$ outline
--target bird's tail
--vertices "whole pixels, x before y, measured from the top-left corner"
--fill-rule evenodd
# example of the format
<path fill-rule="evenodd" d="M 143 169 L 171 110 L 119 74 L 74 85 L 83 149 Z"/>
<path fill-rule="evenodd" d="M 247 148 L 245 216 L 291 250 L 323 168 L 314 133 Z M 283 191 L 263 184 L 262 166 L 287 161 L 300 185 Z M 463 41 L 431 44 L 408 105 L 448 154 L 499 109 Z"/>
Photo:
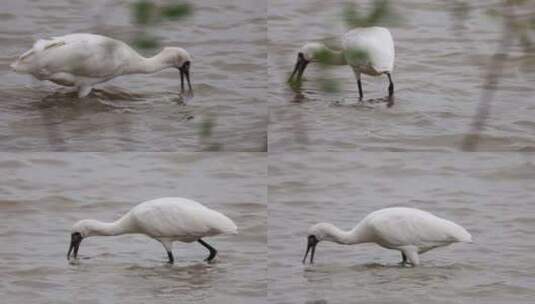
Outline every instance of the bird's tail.
<path fill-rule="evenodd" d="M 464 229 L 462 234 L 459 238 L 458 240 L 461 242 L 469 243 L 473 243 L 472 236 L 469 232 Z"/>
<path fill-rule="evenodd" d="M 236 225 L 233 226 L 235 227 L 233 227 L 227 231 L 228 234 L 237 235 L 238 233 L 238 229 Z"/>
<path fill-rule="evenodd" d="M 457 242 L 461 242 L 472 243 L 472 235 L 463 227 L 453 222 L 449 221 L 446 221 L 447 225 L 450 232 L 450 236 L 453 240 Z"/>

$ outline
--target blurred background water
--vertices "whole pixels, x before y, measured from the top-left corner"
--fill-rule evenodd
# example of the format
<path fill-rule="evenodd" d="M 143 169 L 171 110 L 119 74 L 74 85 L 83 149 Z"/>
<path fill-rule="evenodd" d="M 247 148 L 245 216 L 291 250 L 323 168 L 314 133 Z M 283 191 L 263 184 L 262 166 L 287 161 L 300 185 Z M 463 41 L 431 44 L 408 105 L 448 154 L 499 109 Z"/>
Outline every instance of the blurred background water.
<path fill-rule="evenodd" d="M 59 153 L 0 153 L 0 168 L 2 175 L 0 190 L 0 270 L 1 275 L 0 292 L 4 303 L 178 303 L 266 303 L 267 280 L 266 275 L 267 252 L 266 225 L 266 158 L 256 153 L 196 153 L 192 154 L 152 153 Z M 209 264 L 203 261 L 207 253 L 205 248 L 195 243 L 188 244 L 178 242 L 174 244 L 175 265 L 167 265 L 167 253 L 158 242 L 141 235 L 90 238 L 81 243 L 79 265 L 70 265 L 66 258 L 72 224 L 81 219 L 90 218 L 106 221 L 113 221 L 142 201 L 165 196 L 179 196 L 194 199 L 232 218 L 240 229 L 237 236 L 218 236 L 205 240 L 219 250 L 215 263 Z"/>
<path fill-rule="evenodd" d="M 298 49 L 307 42 L 339 37 L 348 29 L 343 17 L 345 1 L 298 0 L 294 1 L 271 0 L 268 9 L 268 35 L 269 101 L 270 110 L 269 151 L 347 151 L 354 150 L 377 151 L 454 151 L 460 149 L 463 138 L 470 129 L 480 97 L 489 61 L 496 51 L 503 36 L 502 20 L 488 12 L 500 12 L 503 1 L 431 1 L 415 0 L 389 1 L 392 9 L 399 18 L 390 22 L 377 23 L 389 27 L 394 38 L 396 55 L 393 77 L 395 85 L 395 105 L 387 109 L 385 103 L 358 103 L 358 91 L 355 77 L 349 67 L 322 68 L 317 64 L 310 64 L 305 73 L 301 92 L 295 93 L 285 83 L 295 63 Z M 497 90 L 478 150 L 489 151 L 533 151 L 535 147 L 534 101 L 535 61 L 533 49 L 526 51 L 521 42 L 514 40 L 501 72 Z M 364 100 L 376 100 L 386 95 L 388 82 L 386 77 L 372 77 L 363 75 Z M 527 19 L 535 13 L 535 8 L 531 1 L 511 1 L 525 4 L 515 12 Z M 338 84 L 338 92 L 328 93 L 321 89 L 318 79 L 325 78 Z M 380 1 L 351 1 L 359 4 L 357 12 L 363 16 L 371 11 L 373 4 Z"/>
<path fill-rule="evenodd" d="M 192 14 L 178 21 L 165 21 L 146 29 L 164 46 L 179 46 L 185 48 L 193 57 L 191 72 L 195 97 L 189 101 L 178 98 L 179 75 L 177 70 L 167 70 L 151 75 L 132 75 L 118 78 L 97 86 L 99 90 L 80 102 L 73 94 L 58 93 L 58 86 L 48 82 L 40 82 L 27 75 L 20 75 L 10 71 L 9 64 L 30 47 L 36 39 L 80 32 L 98 33 L 128 42 L 133 42 L 140 33 L 132 18 L 132 7 L 136 0 L 98 0 L 94 1 L 76 0 L 60 0 L 40 1 L 2 1 L 0 17 L 0 107 L 0 151 L 191 151 L 212 150 L 243 151 L 265 151 L 267 138 L 266 29 L 266 2 L 239 0 L 226 1 L 206 0 L 191 2 Z M 153 56 L 156 50 L 141 50 L 144 55 Z"/>
<path fill-rule="evenodd" d="M 535 229 L 535 203 L 533 199 L 535 191 L 535 156 L 527 154 L 501 153 L 460 153 L 454 154 L 432 153 L 317 153 L 274 153 L 269 156 L 268 254 L 269 304 L 291 303 L 323 304 L 362 303 L 531 303 L 535 295 L 535 241 L 532 236 Z M 345 230 L 351 229 L 367 214 L 378 209 L 392 206 L 405 206 L 423 209 L 464 226 L 473 236 L 474 244 L 455 244 L 448 247 L 433 250 L 421 256 L 421 268 L 404 268 L 397 265 L 401 260 L 399 252 L 385 249 L 373 244 L 346 246 L 322 241 L 317 247 L 314 265 L 300 264 L 306 249 L 307 228 L 320 221 L 332 223 Z"/>

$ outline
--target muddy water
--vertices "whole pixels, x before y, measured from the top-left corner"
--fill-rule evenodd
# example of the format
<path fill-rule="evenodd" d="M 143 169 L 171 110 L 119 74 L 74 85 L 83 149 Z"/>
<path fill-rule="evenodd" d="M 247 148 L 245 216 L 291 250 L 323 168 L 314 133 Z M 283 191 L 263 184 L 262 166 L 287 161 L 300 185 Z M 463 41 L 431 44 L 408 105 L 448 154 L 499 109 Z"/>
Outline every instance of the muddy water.
<path fill-rule="evenodd" d="M 0 159 L 3 177 L 0 187 L 0 262 L 2 303 L 178 303 L 266 303 L 267 280 L 266 275 L 266 224 L 265 157 L 247 153 L 148 154 L 124 153 L 119 155 L 75 153 L 42 153 L 18 155 L 2 153 Z M 207 254 L 206 249 L 196 243 L 188 244 L 176 242 L 174 246 L 175 265 L 166 265 L 167 255 L 161 244 L 144 236 L 133 235 L 85 239 L 80 248 L 79 264 L 71 265 L 66 260 L 71 224 L 80 219 L 89 218 L 112 221 L 141 201 L 164 196 L 181 196 L 191 198 L 225 214 L 235 221 L 241 232 L 236 236 L 218 236 L 205 240 L 219 250 L 216 262 L 209 265 L 203 261 Z"/>
<path fill-rule="evenodd" d="M 304 154 L 270 154 L 269 169 L 269 219 L 268 238 L 269 260 L 269 303 L 464 303 L 531 303 L 535 295 L 533 275 L 535 271 L 535 242 L 531 236 L 535 230 L 535 205 L 533 200 L 535 171 L 535 159 L 532 155 L 502 154 L 464 154 L 448 155 L 433 153 L 399 153 L 389 154 L 363 153 L 308 153 Z M 317 222 L 330 222 L 345 230 L 352 228 L 368 213 L 377 209 L 391 206 L 406 206 L 420 208 L 461 224 L 473 235 L 474 244 L 458 244 L 430 251 L 421 256 L 421 268 L 403 268 L 396 264 L 402 260 L 399 252 L 368 244 L 346 246 L 322 242 L 316 248 L 315 265 L 301 265 L 306 245 L 306 229 Z"/>
<path fill-rule="evenodd" d="M 131 22 L 130 5 L 135 1 L 78 1 L 56 0 L 41 2 L 24 0 L 20 1 L 2 1 L 0 20 L 0 104 L 0 151 L 197 151 L 202 150 L 265 151 L 267 138 L 266 69 L 266 3 L 247 1 L 195 1 L 193 15 L 180 22 L 165 22 L 151 28 L 150 33 L 160 38 L 161 45 L 185 47 L 193 57 L 191 72 L 195 96 L 191 101 L 178 98 L 179 75 L 177 70 L 166 70 L 153 75 L 136 75 L 120 77 L 97 87 L 101 89 L 80 102 L 74 95 L 58 91 L 59 87 L 51 83 L 35 81 L 29 76 L 16 74 L 10 71 L 9 64 L 19 55 L 30 47 L 36 39 L 78 32 L 100 33 L 128 42 L 138 33 Z M 212 126 L 209 133 L 202 133 L 206 125 Z M 156 51 L 144 51 L 147 56 L 153 55 Z"/>
<path fill-rule="evenodd" d="M 311 63 L 305 72 L 305 80 L 301 94 L 296 94 L 284 84 L 295 63 L 297 51 L 304 43 L 332 37 L 338 37 L 346 31 L 341 14 L 343 1 L 294 1 L 272 0 L 268 9 L 269 69 L 269 94 L 270 112 L 269 151 L 349 151 L 353 150 L 380 151 L 447 151 L 458 150 L 464 135 L 469 129 L 482 90 L 482 77 L 485 73 L 487 60 L 497 47 L 502 34 L 500 21 L 490 18 L 486 13 L 489 1 L 469 1 L 470 5 L 483 8 L 470 11 L 465 22 L 460 24 L 452 13 L 451 1 L 391 1 L 398 15 L 403 18 L 398 26 L 390 28 L 395 41 L 396 58 L 393 76 L 395 87 L 395 105 L 387 110 L 385 103 L 358 103 L 358 92 L 355 77 L 349 67 L 322 69 Z M 484 135 L 480 150 L 489 151 L 534 150 L 535 146 L 535 125 L 532 120 L 535 109 L 533 102 L 535 73 L 532 60 L 523 60 L 520 46 L 515 45 L 508 60 Z M 386 77 L 362 76 L 365 100 L 376 101 L 386 95 L 388 82 Z M 340 86 L 339 93 L 329 94 L 321 90 L 318 81 L 322 77 L 337 81 Z M 357 1 L 364 10 L 370 1 Z"/>

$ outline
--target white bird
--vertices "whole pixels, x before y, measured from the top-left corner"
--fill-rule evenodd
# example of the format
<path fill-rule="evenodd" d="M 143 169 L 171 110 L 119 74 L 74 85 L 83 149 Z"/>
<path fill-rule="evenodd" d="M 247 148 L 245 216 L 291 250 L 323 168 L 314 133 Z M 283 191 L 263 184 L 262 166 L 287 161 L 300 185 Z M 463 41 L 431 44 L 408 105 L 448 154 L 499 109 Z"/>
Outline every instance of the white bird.
<path fill-rule="evenodd" d="M 144 234 L 159 241 L 167 251 L 169 263 L 173 263 L 172 245 L 173 241 L 190 242 L 197 241 L 209 250 L 209 255 L 205 261 L 211 262 L 217 253 L 216 249 L 205 242 L 202 238 L 223 234 L 237 234 L 237 227 L 233 221 L 224 215 L 214 210 L 210 209 L 195 201 L 183 198 L 173 197 L 175 198 L 160 198 L 141 203 L 113 223 L 106 223 L 95 220 L 87 219 L 79 221 L 72 226 L 71 241 L 67 256 L 69 260 L 72 252 L 75 259 L 81 242 L 85 238 L 93 236 L 111 236 L 136 233 Z"/>
<path fill-rule="evenodd" d="M 11 64 L 12 69 L 17 72 L 30 74 L 40 80 L 48 80 L 63 86 L 75 87 L 80 98 L 87 96 L 91 91 L 94 85 L 107 81 L 118 76 L 139 73 L 154 73 L 167 68 L 177 68 L 180 72 L 182 93 L 184 89 L 184 76 L 188 83 L 189 90 L 188 94 L 192 94 L 189 73 L 192 58 L 184 49 L 176 47 L 166 47 L 158 54 L 149 58 L 143 57 L 125 43 L 121 41 L 104 36 L 92 34 L 78 33 L 53 38 L 45 40 L 41 39 L 36 42 L 31 49 L 22 54 L 16 61 Z"/>
<path fill-rule="evenodd" d="M 472 237 L 463 227 L 448 220 L 443 219 L 423 210 L 401 207 L 379 209 L 367 215 L 356 227 L 349 231 L 344 231 L 328 223 L 320 223 L 312 226 L 309 230 L 307 249 L 303 261 L 305 263 L 309 250 L 312 249 L 309 263 L 313 263 L 315 247 L 322 240 L 348 245 L 363 243 L 375 243 L 382 247 L 401 251 L 402 257 L 402 264 L 407 264 L 407 258 L 414 267 L 420 264 L 419 255 L 435 248 L 445 246 L 457 242 L 472 242 Z"/>
<path fill-rule="evenodd" d="M 391 33 L 388 29 L 381 27 L 369 27 L 365 28 L 357 28 L 349 31 L 343 37 L 342 46 L 342 50 L 335 50 L 328 47 L 325 44 L 316 42 L 306 44 L 299 50 L 296 64 L 288 81 L 293 81 L 293 77 L 297 75 L 296 81 L 300 81 L 306 66 L 311 62 L 321 62 L 325 64 L 336 65 L 349 65 L 353 69 L 358 85 L 360 100 L 363 96 L 361 81 L 361 73 L 373 76 L 378 76 L 383 74 L 387 75 L 389 82 L 389 97 L 392 97 L 394 92 L 394 85 L 391 76 L 393 70 L 395 53 L 394 48 L 394 44 Z"/>

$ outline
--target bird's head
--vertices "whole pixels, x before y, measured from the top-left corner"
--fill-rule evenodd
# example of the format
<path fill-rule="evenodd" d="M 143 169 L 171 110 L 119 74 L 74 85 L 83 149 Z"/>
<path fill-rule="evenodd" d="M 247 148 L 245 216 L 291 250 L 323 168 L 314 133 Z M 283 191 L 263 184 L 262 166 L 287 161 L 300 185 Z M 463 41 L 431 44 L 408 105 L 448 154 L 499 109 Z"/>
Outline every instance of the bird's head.
<path fill-rule="evenodd" d="M 294 69 L 288 81 L 291 82 L 294 78 L 297 75 L 296 80 L 300 82 L 305 69 L 310 62 L 314 62 L 321 61 L 322 57 L 326 50 L 328 50 L 324 44 L 313 42 L 315 43 L 308 43 L 301 47 L 298 52 L 297 59 Z"/>
<path fill-rule="evenodd" d="M 86 220 L 77 221 L 73 226 L 71 230 L 71 240 L 69 248 L 67 255 L 67 259 L 70 259 L 71 253 L 72 251 L 75 259 L 77 256 L 78 250 L 81 243 L 84 238 L 94 235 L 93 233 L 96 231 L 95 227 L 96 221 L 92 220 Z"/>
<path fill-rule="evenodd" d="M 326 46 L 322 43 L 312 42 L 313 43 L 308 43 L 303 46 L 299 51 L 300 54 L 303 54 L 303 58 L 307 61 L 309 62 L 313 62 L 320 61 L 323 54 L 325 52 L 328 50 Z"/>
<path fill-rule="evenodd" d="M 187 95 L 193 95 L 193 92 L 190 81 L 190 69 L 192 61 L 192 57 L 187 51 L 182 48 L 176 47 L 165 47 L 160 53 L 170 65 L 178 69 L 180 73 L 180 84 L 181 92 L 184 93 L 184 78 L 186 78 L 188 89 Z"/>
<path fill-rule="evenodd" d="M 315 249 L 318 243 L 323 240 L 334 241 L 333 235 L 332 231 L 336 229 L 332 224 L 324 223 L 319 223 L 312 226 L 308 229 L 307 246 L 305 255 L 303 259 L 304 264 L 308 255 L 309 251 L 311 252 L 310 262 L 312 265 L 314 259 Z"/>

